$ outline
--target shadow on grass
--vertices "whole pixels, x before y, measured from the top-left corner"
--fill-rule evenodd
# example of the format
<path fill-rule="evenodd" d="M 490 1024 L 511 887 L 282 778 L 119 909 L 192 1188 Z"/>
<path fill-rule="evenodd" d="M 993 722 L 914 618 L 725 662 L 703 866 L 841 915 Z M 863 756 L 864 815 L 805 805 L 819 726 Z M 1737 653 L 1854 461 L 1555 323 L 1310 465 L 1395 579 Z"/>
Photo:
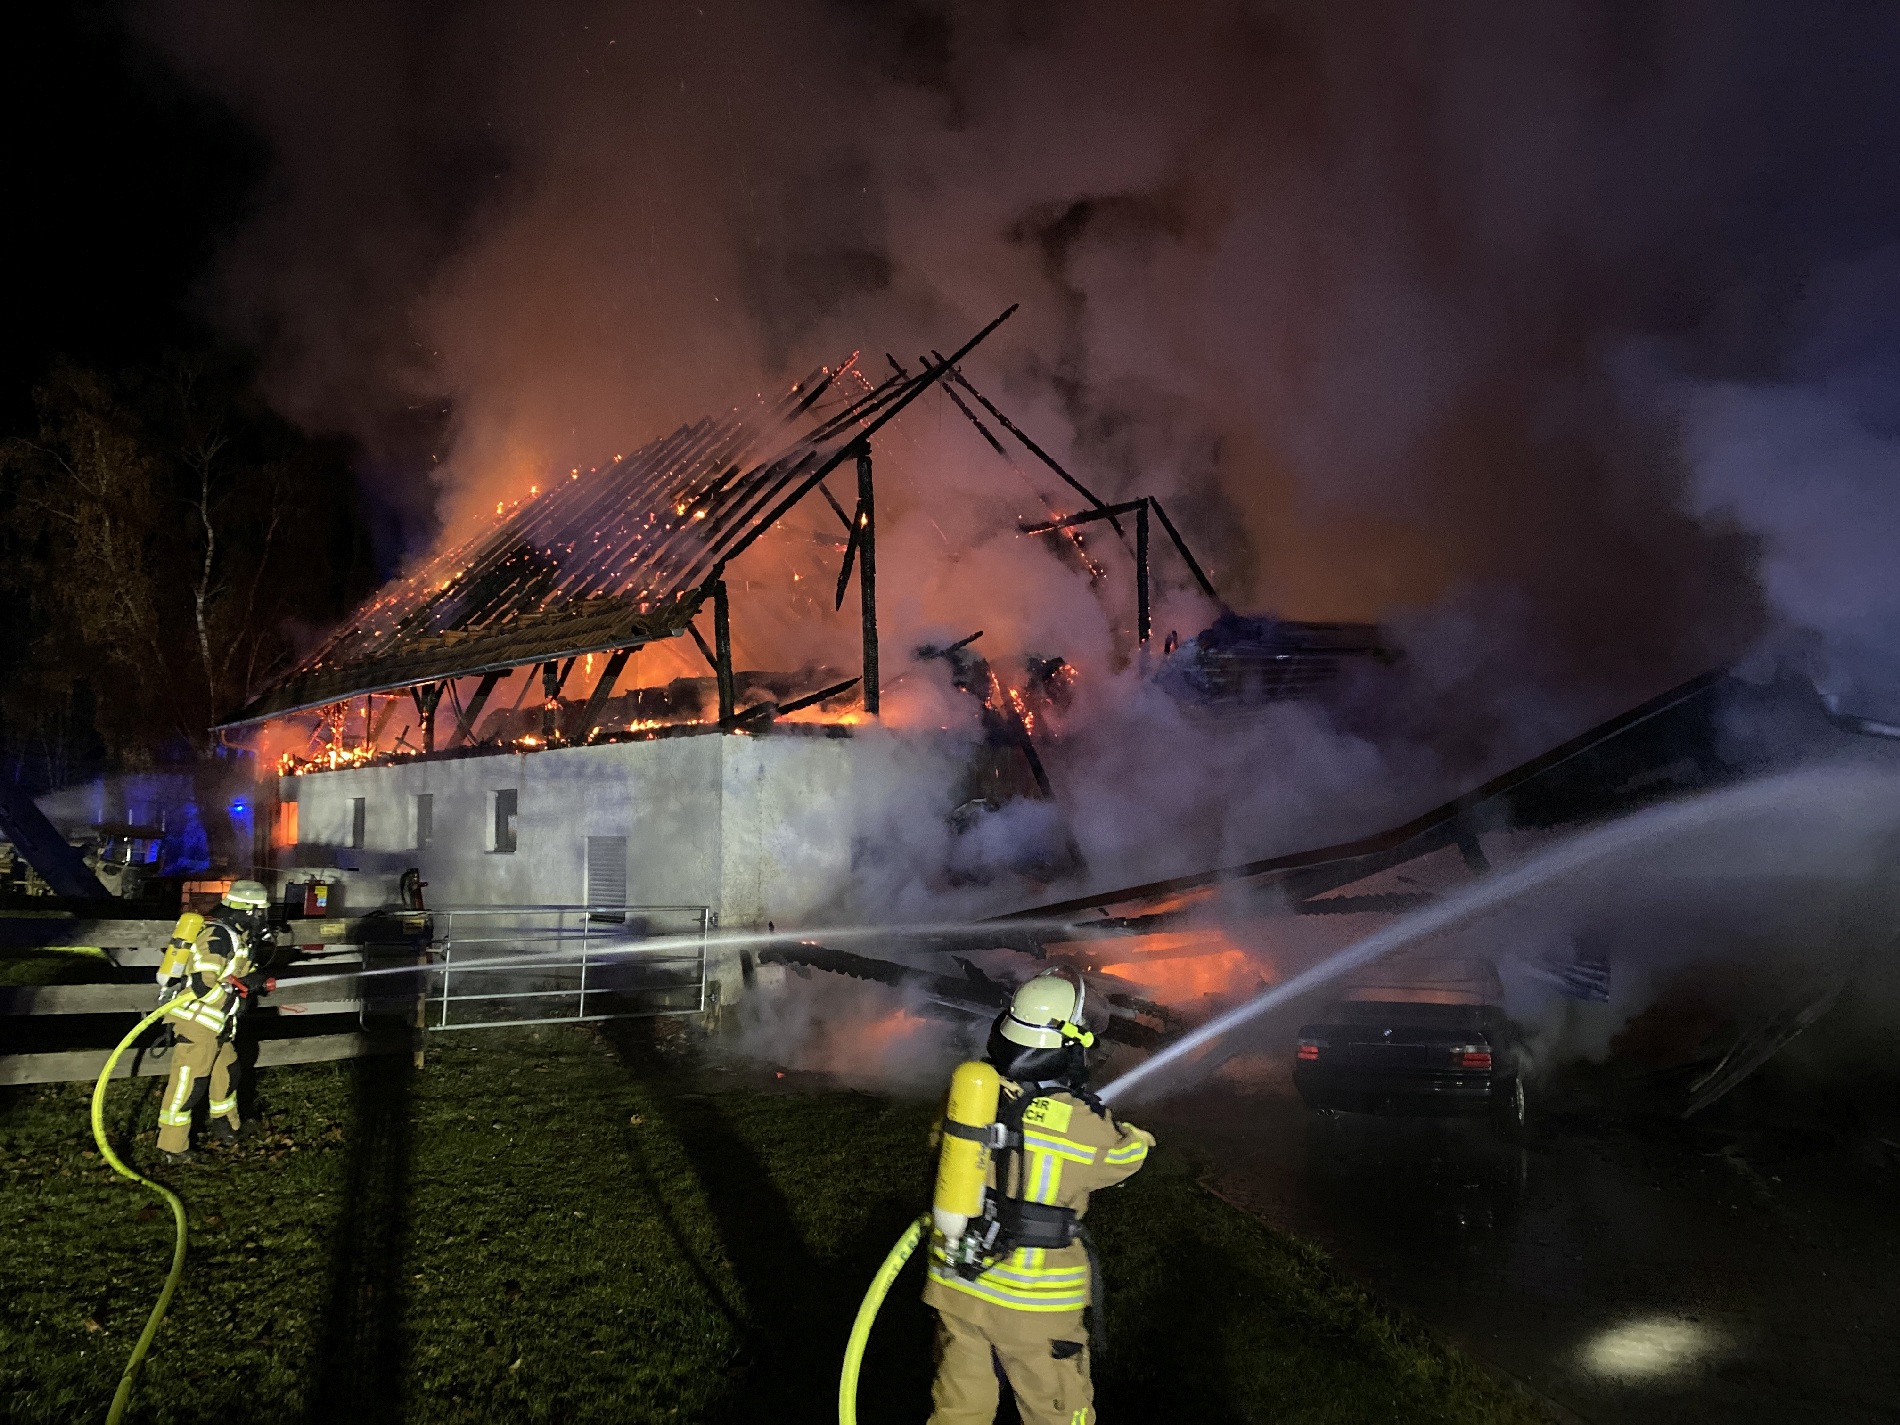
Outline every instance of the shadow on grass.
<path fill-rule="evenodd" d="M 409 1347 L 405 1328 L 404 1251 L 407 1236 L 414 1072 L 407 1054 L 386 1053 L 358 1059 L 353 1064 L 351 1137 L 341 1190 L 342 1206 L 330 1257 L 322 1325 L 304 1417 L 308 1425 L 373 1425 L 401 1420 Z"/>
<path fill-rule="evenodd" d="M 652 1087 L 652 1102 L 683 1151 L 697 1179 L 738 1291 L 736 1302 L 713 1283 L 713 1273 L 691 1253 L 662 1203 L 661 1212 L 693 1275 L 742 1335 L 743 1346 L 728 1390 L 706 1421 L 829 1422 L 835 1420 L 838 1373 L 852 1318 L 884 1253 L 903 1230 L 914 1205 L 893 1198 L 873 1204 L 869 1230 L 842 1259 L 816 1255 L 782 1187 L 782 1170 L 763 1155 L 719 1095 L 697 1092 L 678 1070 L 654 1052 L 646 1024 L 618 1020 L 605 1028 L 605 1038 L 628 1069 Z M 891 1294 L 875 1335 L 861 1395 L 863 1419 L 920 1418 L 928 1412 L 929 1332 L 916 1298 L 922 1280 L 915 1259 Z M 890 1186 L 873 1153 L 863 1165 L 864 1190 L 883 1198 Z M 788 1111 L 808 1112 L 797 1100 L 787 1100 Z M 813 1146 L 832 1151 L 835 1142 Z"/>
<path fill-rule="evenodd" d="M 1098 1402 L 1119 1418 L 1184 1421 L 1240 1421 L 1253 1418 L 1231 1375 L 1227 1353 L 1219 1344 L 1220 1324 L 1212 1319 L 1223 1303 L 1245 1295 L 1249 1286 L 1233 1261 L 1192 1236 L 1170 1235 L 1165 1251 L 1169 1269 L 1137 1287 L 1126 1282 L 1117 1294 L 1113 1261 L 1105 1264 L 1108 1293 L 1121 1299 L 1110 1306 L 1110 1334 L 1106 1351 L 1094 1366 Z"/>

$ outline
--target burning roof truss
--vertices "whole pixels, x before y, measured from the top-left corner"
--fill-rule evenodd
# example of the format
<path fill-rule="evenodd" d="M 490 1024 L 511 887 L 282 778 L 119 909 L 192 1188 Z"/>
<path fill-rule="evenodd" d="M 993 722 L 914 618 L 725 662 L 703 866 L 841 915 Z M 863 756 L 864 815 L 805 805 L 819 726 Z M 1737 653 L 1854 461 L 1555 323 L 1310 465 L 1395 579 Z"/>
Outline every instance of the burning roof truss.
<path fill-rule="evenodd" d="M 868 483 L 869 439 L 981 342 L 1015 310 L 1012 306 L 948 358 L 913 373 L 901 372 L 840 403 L 841 378 L 852 365 L 822 369 L 771 404 L 689 424 L 602 468 L 575 472 L 537 491 L 493 527 L 382 590 L 305 659 L 221 726 L 236 727 L 333 705 L 364 694 L 438 686 L 449 679 L 628 648 L 689 631 L 702 605 L 721 598 L 724 569 L 850 457 L 860 461 L 859 485 Z M 854 545 L 866 576 L 870 571 L 869 512 L 862 494 Z M 875 676 L 875 649 L 867 642 L 867 688 Z"/>

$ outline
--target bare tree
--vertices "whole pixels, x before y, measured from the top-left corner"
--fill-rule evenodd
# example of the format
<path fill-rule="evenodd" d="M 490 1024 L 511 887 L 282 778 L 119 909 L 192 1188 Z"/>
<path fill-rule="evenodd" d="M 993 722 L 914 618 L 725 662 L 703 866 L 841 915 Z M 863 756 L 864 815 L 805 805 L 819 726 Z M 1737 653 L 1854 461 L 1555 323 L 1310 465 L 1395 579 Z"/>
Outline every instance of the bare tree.
<path fill-rule="evenodd" d="M 0 492 L 12 505 L 3 579 L 32 611 L 35 634 L 15 683 L 36 684 L 35 702 L 17 691 L 0 708 L 10 728 L 52 717 L 55 690 L 88 680 L 98 693 L 97 725 L 116 755 L 132 762 L 213 748 L 210 724 L 236 707 L 293 653 L 291 629 L 334 617 L 368 582 L 354 487 L 338 452 L 297 433 L 262 406 L 234 365 L 198 353 L 113 380 L 70 366 L 59 367 L 37 394 L 37 434 L 0 445 Z"/>

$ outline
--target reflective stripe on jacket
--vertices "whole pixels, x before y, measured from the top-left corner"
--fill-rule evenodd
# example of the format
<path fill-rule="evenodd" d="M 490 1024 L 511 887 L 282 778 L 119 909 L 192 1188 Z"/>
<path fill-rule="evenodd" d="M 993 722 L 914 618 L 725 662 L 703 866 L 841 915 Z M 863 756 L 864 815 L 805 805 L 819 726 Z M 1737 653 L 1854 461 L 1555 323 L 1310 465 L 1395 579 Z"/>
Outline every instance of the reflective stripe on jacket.
<path fill-rule="evenodd" d="M 997 1156 L 1020 1162 L 1020 1180 L 1005 1185 L 1028 1201 L 1086 1212 L 1091 1191 L 1116 1185 L 1140 1169 L 1149 1149 L 1146 1140 L 1104 1111 L 1098 1112 L 1074 1095 L 1058 1092 L 1037 1097 L 1024 1108 L 1022 1152 Z M 955 1312 L 969 1299 L 1021 1312 L 1079 1312 L 1090 1300 L 1088 1257 L 1079 1243 L 1062 1249 L 1020 1248 L 972 1280 L 962 1277 L 945 1261 L 941 1236 L 933 1231 L 925 1303 Z M 1006 1081 L 1005 1092 L 1019 1097 L 1022 1091 Z M 991 1166 L 990 1187 L 997 1187 L 995 1164 Z"/>
<path fill-rule="evenodd" d="M 226 975 L 241 975 L 250 969 L 249 942 L 231 926 L 209 919 L 191 946 L 186 972 L 187 987 L 193 995 L 168 1013 L 167 1018 L 184 1023 L 196 1024 L 215 1034 L 222 1033 L 232 1013 L 237 992 L 224 983 Z"/>

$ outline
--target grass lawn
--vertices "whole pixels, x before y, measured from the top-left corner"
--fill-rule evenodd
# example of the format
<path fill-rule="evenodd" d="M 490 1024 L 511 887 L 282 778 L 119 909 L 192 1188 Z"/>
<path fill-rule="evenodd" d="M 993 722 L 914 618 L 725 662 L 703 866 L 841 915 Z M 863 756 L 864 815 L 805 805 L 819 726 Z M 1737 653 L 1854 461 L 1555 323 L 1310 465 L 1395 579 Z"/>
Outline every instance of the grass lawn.
<path fill-rule="evenodd" d="M 930 1104 L 692 1069 L 665 1030 L 624 1022 L 599 1033 L 567 1029 L 436 1037 L 420 1073 L 402 1057 L 264 1071 L 253 1088 L 267 1133 L 200 1166 L 157 1172 L 188 1200 L 193 1236 L 185 1279 L 136 1391 L 131 1419 L 156 1422 L 825 1421 L 834 1418 L 836 1371 L 850 1320 L 877 1262 L 928 1197 Z M 1166 1144 L 1134 1181 L 1099 1197 L 1091 1217 L 1109 1271 L 1109 1354 L 1097 1365 L 1098 1405 L 1110 1422 L 1518 1422 L 1543 1418 L 1464 1360 L 1374 1305 L 1315 1252 L 1218 1201 Z M 84 1086 L 0 1092 L 0 1419 L 52 1423 L 101 1416 L 170 1259 L 170 1215 L 91 1152 Z M 926 1416 L 930 1335 L 914 1262 L 888 1300 L 867 1360 L 861 1412 L 868 1425 Z M 158 1081 L 116 1085 L 109 1121 L 149 1164 Z"/>
<path fill-rule="evenodd" d="M 100 949 L 85 947 L 39 947 L 24 949 L 0 946 L 0 986 L 34 986 L 83 983 L 104 978 L 111 969 L 111 963 Z"/>

